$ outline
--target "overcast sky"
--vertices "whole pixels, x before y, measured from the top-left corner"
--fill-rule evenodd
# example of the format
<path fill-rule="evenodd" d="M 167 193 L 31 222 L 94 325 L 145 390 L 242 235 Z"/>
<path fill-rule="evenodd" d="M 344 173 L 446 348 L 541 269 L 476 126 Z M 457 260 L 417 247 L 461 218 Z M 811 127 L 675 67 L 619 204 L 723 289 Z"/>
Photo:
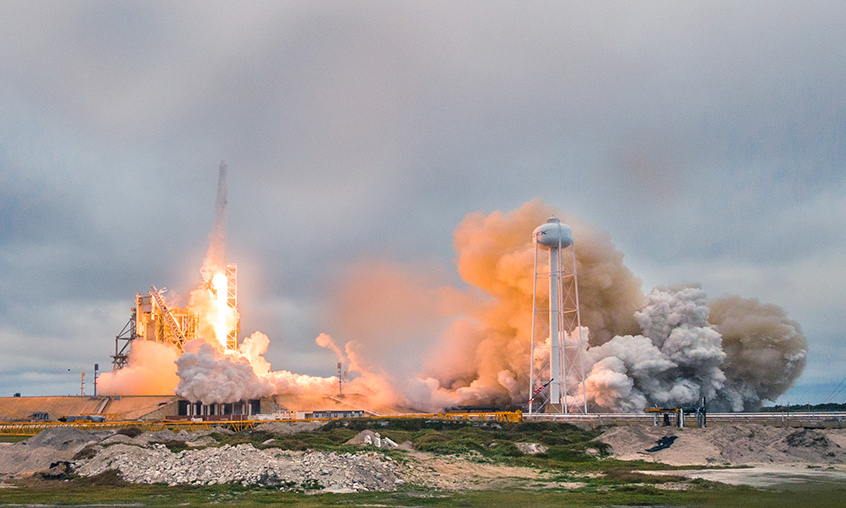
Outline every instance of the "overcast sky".
<path fill-rule="evenodd" d="M 335 358 L 314 344 L 316 334 L 327 331 L 343 341 L 343 330 L 334 329 L 329 303 L 332 285 L 364 258 L 441 266 L 453 284 L 461 284 L 453 264 L 452 231 L 468 212 L 512 209 L 537 196 L 608 231 L 646 291 L 657 285 L 699 281 L 711 297 L 731 293 L 782 306 L 808 336 L 810 353 L 805 374 L 780 402 L 823 402 L 846 374 L 843 329 L 846 304 L 846 8 L 844 2 L 523 2 L 317 2 L 26 2 L 0 3 L 0 396 L 79 393 L 79 371 L 109 368 L 115 337 L 127 320 L 136 293 L 154 284 L 183 299 L 197 282 L 212 222 L 219 160 L 229 164 L 229 261 L 238 263 L 243 332 L 264 331 L 272 340 L 268 358 L 274 367 L 312 374 L 331 375 Z"/>

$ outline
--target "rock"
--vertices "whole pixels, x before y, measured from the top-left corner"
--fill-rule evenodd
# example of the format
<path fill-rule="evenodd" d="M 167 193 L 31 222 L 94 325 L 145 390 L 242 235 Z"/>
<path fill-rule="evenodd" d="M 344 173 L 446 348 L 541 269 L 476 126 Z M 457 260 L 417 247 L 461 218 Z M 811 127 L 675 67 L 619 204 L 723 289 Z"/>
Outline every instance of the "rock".
<path fill-rule="evenodd" d="M 74 463 L 78 475 L 85 476 L 95 475 L 110 469 L 117 469 L 125 480 L 137 483 L 165 483 L 169 485 L 195 484 L 236 483 L 244 485 L 273 485 L 285 490 L 298 489 L 319 490 L 328 485 L 329 489 L 341 491 L 345 489 L 353 491 L 392 490 L 403 481 L 394 464 L 374 452 L 355 454 L 339 454 L 319 452 L 282 452 L 276 449 L 259 450 L 249 444 L 194 450 L 190 449 L 174 454 L 159 443 L 147 448 L 123 444 L 116 444 L 103 450 L 92 459 Z"/>
<path fill-rule="evenodd" d="M 516 446 L 522 453 L 531 455 L 548 452 L 548 447 L 538 443 L 515 443 Z"/>
<path fill-rule="evenodd" d="M 370 430 L 364 430 L 348 441 L 345 444 L 364 446 L 370 445 L 379 448 L 395 448 L 399 446 L 393 440 L 381 437 L 379 433 L 374 432 Z"/>
<path fill-rule="evenodd" d="M 58 480 L 65 479 L 71 470 L 70 463 L 66 461 L 59 461 L 51 464 L 49 469 L 41 472 L 36 475 L 37 477 L 48 480 Z"/>
<path fill-rule="evenodd" d="M 217 444 L 216 440 L 210 436 L 202 436 L 195 440 L 191 441 L 185 441 L 186 445 L 190 447 L 194 447 L 213 446 Z"/>

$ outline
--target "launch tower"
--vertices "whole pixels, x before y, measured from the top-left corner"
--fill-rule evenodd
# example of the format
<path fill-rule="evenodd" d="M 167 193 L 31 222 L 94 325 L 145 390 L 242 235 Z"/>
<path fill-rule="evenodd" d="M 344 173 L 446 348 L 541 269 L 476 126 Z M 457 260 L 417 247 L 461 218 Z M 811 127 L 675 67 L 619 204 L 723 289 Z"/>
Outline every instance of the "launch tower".
<path fill-rule="evenodd" d="M 151 286 L 150 291 L 147 295 L 138 294 L 129 320 L 115 339 L 115 352 L 113 356 L 113 370 L 117 371 L 126 365 L 132 342 L 136 340 L 149 340 L 164 343 L 174 347 L 181 352 L 186 341 L 198 338 L 200 318 L 192 307 L 174 308 L 169 306 L 164 296 L 164 291 Z M 237 264 L 226 263 L 227 205 L 227 164 L 221 160 L 219 174 L 214 221 L 210 237 L 209 251 L 202 271 L 204 279 L 202 288 L 218 296 L 213 290 L 212 277 L 217 273 L 225 274 L 225 290 L 221 289 L 225 305 L 234 310 L 236 321 L 233 327 L 226 332 L 225 345 L 226 350 L 237 350 L 240 331 L 240 318 L 238 313 Z"/>

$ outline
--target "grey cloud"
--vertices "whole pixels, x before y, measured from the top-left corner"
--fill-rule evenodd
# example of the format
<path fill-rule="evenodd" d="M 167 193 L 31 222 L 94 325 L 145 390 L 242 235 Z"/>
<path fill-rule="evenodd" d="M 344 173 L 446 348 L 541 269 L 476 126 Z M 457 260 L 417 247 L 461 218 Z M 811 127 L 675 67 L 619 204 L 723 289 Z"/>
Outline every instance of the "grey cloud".
<path fill-rule="evenodd" d="M 450 269 L 452 230 L 467 212 L 515 208 L 535 196 L 604 227 L 627 255 L 697 280 L 716 265 L 807 270 L 795 283 L 803 295 L 819 275 L 810 268 L 813 252 L 842 249 L 846 103 L 843 94 L 846 8 L 834 1 L 799 7 L 789 2 L 693 4 L 656 2 L 638 4 L 554 2 L 417 5 L 397 3 L 249 2 L 238 3 L 22 2 L 0 6 L 0 252 L 2 320 L 9 320 L 12 295 L 36 310 L 76 299 L 93 304 L 104 299 L 128 310 L 134 294 L 154 283 L 184 294 L 196 280 L 212 218 L 217 161 L 226 158 L 230 168 L 230 251 L 245 273 L 260 272 L 260 289 L 245 289 L 260 310 L 243 312 L 272 338 L 269 356 L 276 366 L 287 357 L 323 358 L 314 345 L 332 276 L 362 259 L 387 255 L 403 260 L 433 260 Z M 810 342 L 809 372 L 815 368 L 815 339 L 822 349 L 834 339 L 809 333 L 840 318 L 808 310 L 775 287 L 741 276 L 730 291 L 801 310 Z M 68 342 L 93 341 L 81 329 L 64 334 Z M 97 331 L 105 355 L 114 332 Z M 109 319 L 119 328 L 129 314 L 117 309 Z M 41 333 L 15 322 L 24 337 Z M 840 301 L 845 295 L 834 287 L 825 294 Z"/>

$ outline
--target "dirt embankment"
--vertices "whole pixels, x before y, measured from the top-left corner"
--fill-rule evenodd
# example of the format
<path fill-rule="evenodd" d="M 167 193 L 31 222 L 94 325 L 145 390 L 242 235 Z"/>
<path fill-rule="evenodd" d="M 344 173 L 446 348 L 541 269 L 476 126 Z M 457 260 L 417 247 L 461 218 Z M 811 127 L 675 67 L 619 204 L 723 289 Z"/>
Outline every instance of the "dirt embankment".
<path fill-rule="evenodd" d="M 722 425 L 701 429 L 681 429 L 670 427 L 616 427 L 608 430 L 597 439 L 611 446 L 613 457 L 622 460 L 641 460 L 683 466 L 808 463 L 806 464 L 846 464 L 846 429 L 806 429 L 784 428 L 752 424 L 738 425 Z M 659 440 L 668 437 L 675 437 L 669 447 L 651 452 L 645 450 L 655 447 Z"/>
<path fill-rule="evenodd" d="M 20 479 L 35 475 L 47 478 L 58 478 L 70 473 L 82 476 L 98 475 L 110 470 L 117 470 L 121 478 L 134 483 L 201 484 L 232 483 L 271 485 L 286 489 L 314 489 L 332 492 L 350 492 L 393 489 L 407 482 L 431 488 L 448 490 L 505 487 L 544 476 L 537 469 L 482 463 L 481 456 L 447 456 L 411 451 L 398 462 L 379 452 L 374 444 L 364 444 L 369 431 L 364 431 L 350 441 L 359 443 L 361 451 L 357 453 L 303 452 L 284 451 L 274 448 L 259 449 L 248 443 L 235 446 L 217 444 L 208 431 L 174 433 L 169 431 L 139 433 L 131 436 L 115 433 L 90 433 L 71 428 L 58 428 L 45 431 L 25 441 L 0 447 L 0 479 Z M 266 429 L 283 433 L 314 429 L 312 425 Z M 180 444 L 181 451 L 171 451 L 165 444 Z"/>
<path fill-rule="evenodd" d="M 42 432 L 31 438 L 17 443 L 0 446 L 0 478 L 25 476 L 49 469 L 51 464 L 70 461 L 83 448 L 88 444 L 100 441 L 100 437 L 95 434 L 68 427 L 64 427 Z"/>
<path fill-rule="evenodd" d="M 340 492 L 391 490 L 405 483 L 446 490 L 503 489 L 542 484 L 559 488 L 578 488 L 588 481 L 573 472 L 565 478 L 534 468 L 507 465 L 474 452 L 457 455 L 443 455 L 411 450 L 393 459 L 365 438 L 379 435 L 366 429 L 347 444 L 359 443 L 362 451 L 355 453 L 306 452 L 285 451 L 272 446 L 275 439 L 282 439 L 280 431 L 309 430 L 298 428 L 274 429 L 281 436 L 256 445 L 248 443 L 221 445 L 226 436 L 211 436 L 210 431 L 141 433 L 90 433 L 71 428 L 58 428 L 46 431 L 26 441 L 0 447 L 0 478 L 22 478 L 38 473 L 47 479 L 71 473 L 86 477 L 116 469 L 124 480 L 143 483 L 194 484 L 232 483 L 276 485 L 286 489 L 302 488 Z M 622 460 L 643 460 L 679 466 L 765 465 L 771 467 L 810 464 L 833 466 L 824 469 L 846 470 L 846 429 L 796 429 L 746 424 L 718 426 L 705 429 L 683 429 L 644 426 L 611 428 L 596 439 L 610 444 L 612 457 Z"/>

